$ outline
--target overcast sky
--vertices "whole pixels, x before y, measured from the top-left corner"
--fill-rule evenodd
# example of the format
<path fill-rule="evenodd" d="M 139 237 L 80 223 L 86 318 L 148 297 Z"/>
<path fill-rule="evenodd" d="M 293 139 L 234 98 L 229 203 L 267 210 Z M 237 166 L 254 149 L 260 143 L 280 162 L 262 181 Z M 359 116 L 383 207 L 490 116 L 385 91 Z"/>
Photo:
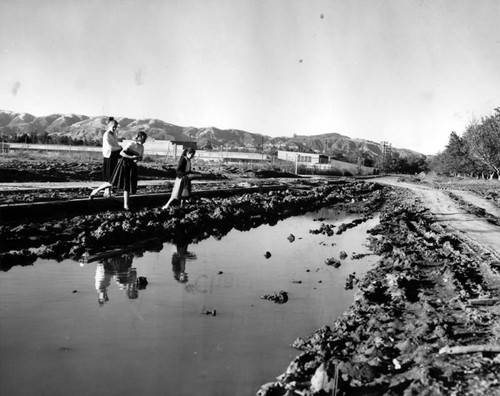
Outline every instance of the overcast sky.
<path fill-rule="evenodd" d="M 54 113 L 76 113 L 90 116 L 107 115 L 135 118 L 156 118 L 181 126 L 232 128 L 273 136 L 309 135 L 335 132 L 355 138 L 389 142 L 393 146 L 430 154 L 443 150 L 452 131 L 461 134 L 472 119 L 491 115 L 500 102 L 500 0 L 488 0 L 201 0 L 0 0 L 0 109 L 42 116 Z"/>

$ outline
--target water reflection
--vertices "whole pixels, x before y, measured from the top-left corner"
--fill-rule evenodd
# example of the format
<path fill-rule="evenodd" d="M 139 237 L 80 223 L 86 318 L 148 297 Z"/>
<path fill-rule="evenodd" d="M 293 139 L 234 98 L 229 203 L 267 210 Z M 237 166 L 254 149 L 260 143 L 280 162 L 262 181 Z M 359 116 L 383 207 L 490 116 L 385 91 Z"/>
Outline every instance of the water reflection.
<path fill-rule="evenodd" d="M 75 393 L 90 395 L 122 396 L 127 395 L 217 395 L 221 396 L 254 395 L 261 385 L 281 373 L 298 352 L 289 346 L 298 336 L 305 337 L 321 326 L 332 323 L 352 302 L 356 288 L 345 290 L 346 278 L 352 274 L 361 279 L 377 257 L 368 254 L 366 231 L 379 223 L 377 218 L 333 236 L 309 233 L 322 224 L 314 221 L 318 217 L 336 225 L 352 222 L 355 216 L 346 217 L 327 210 L 290 218 L 271 226 L 266 225 L 246 232 L 232 231 L 220 240 L 209 238 L 174 244 L 144 244 L 144 249 L 133 248 L 133 263 L 131 255 L 117 256 L 112 260 L 102 261 L 106 256 L 123 254 L 119 248 L 91 256 L 83 266 L 71 265 L 71 261 L 40 260 L 35 266 L 14 268 L 8 272 L 0 272 L 0 336 L 1 366 L 0 394 L 15 395 L 48 394 L 61 395 Z M 286 304 L 275 304 L 259 297 L 279 290 L 288 291 L 290 299 Z M 341 250 L 349 254 L 338 269 L 325 265 L 325 258 L 340 257 Z M 138 290 L 138 299 L 130 300 L 126 295 L 126 287 Z M 140 290 L 141 276 L 152 280 L 145 290 Z M 181 273 L 189 273 L 189 281 L 180 284 Z M 96 304 L 96 292 L 105 306 L 102 310 Z M 268 259 L 263 255 L 267 250 L 273 255 Z M 291 233 L 296 237 L 292 244 L 288 238 Z"/>
<path fill-rule="evenodd" d="M 111 284 L 113 277 L 120 290 L 123 290 L 129 299 L 137 299 L 139 295 L 139 289 L 146 289 L 147 281 L 142 277 L 138 277 L 136 268 L 132 267 L 133 258 L 133 254 L 128 252 L 105 259 L 98 263 L 96 267 L 95 282 L 95 286 L 98 293 L 98 302 L 101 307 L 109 300 L 108 290 Z"/>
<path fill-rule="evenodd" d="M 186 260 L 194 260 L 197 258 L 195 254 L 188 251 L 189 242 L 185 241 L 177 241 L 175 245 L 176 245 L 176 251 L 173 252 L 171 261 L 172 267 L 173 276 L 178 282 L 185 283 L 188 281 L 188 274 L 186 271 Z"/>

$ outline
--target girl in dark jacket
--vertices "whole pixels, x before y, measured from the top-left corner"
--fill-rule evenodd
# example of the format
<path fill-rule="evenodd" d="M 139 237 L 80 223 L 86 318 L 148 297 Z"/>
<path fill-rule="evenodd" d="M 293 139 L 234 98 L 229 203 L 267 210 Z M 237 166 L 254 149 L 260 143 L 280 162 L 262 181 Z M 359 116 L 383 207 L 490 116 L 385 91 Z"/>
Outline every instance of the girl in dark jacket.
<path fill-rule="evenodd" d="M 191 160 L 194 156 L 196 151 L 192 148 L 186 148 L 183 152 L 179 160 L 176 172 L 176 177 L 173 188 L 171 196 L 169 200 L 161 209 L 167 209 L 174 200 L 181 200 L 181 206 L 184 199 L 188 199 L 191 194 L 191 180 L 189 176 L 192 173 L 191 168 Z"/>

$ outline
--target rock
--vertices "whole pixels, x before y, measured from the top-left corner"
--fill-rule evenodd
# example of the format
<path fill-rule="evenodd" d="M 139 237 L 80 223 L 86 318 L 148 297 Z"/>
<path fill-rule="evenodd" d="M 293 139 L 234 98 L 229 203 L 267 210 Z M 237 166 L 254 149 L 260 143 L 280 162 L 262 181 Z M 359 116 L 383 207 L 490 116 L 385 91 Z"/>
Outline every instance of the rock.
<path fill-rule="evenodd" d="M 136 286 L 141 290 L 141 289 L 145 289 L 148 284 L 147 278 L 141 276 L 137 278 L 136 282 Z"/>
<path fill-rule="evenodd" d="M 268 300 L 273 301 L 276 303 L 282 304 L 287 302 L 288 300 L 288 293 L 285 291 L 281 290 L 281 291 L 271 294 L 262 295 L 261 298 L 264 299 Z"/>
<path fill-rule="evenodd" d="M 328 374 L 324 363 L 321 364 L 316 370 L 314 374 L 311 379 L 311 386 L 310 388 L 314 395 L 320 392 L 324 392 L 327 394 L 333 394 L 336 387 L 335 372 L 332 376 Z"/>
<path fill-rule="evenodd" d="M 332 267 L 336 268 L 340 267 L 341 263 L 340 261 L 334 258 L 329 258 L 325 260 L 325 264 L 329 266 L 334 266 Z"/>

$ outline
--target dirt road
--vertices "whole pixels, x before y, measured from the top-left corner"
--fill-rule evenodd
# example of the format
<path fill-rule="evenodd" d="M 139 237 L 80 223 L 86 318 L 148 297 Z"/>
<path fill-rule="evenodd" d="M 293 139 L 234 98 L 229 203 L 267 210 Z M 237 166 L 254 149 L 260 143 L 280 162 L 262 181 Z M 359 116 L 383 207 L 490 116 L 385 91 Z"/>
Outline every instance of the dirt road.
<path fill-rule="evenodd" d="M 454 231 L 463 239 L 474 245 L 479 249 L 488 252 L 494 257 L 500 261 L 500 227 L 487 220 L 487 218 L 468 212 L 455 200 L 451 198 L 449 193 L 459 197 L 468 204 L 481 209 L 493 216 L 500 218 L 500 208 L 489 200 L 485 199 L 480 196 L 469 191 L 452 189 L 448 190 L 440 189 L 430 186 L 400 181 L 395 177 L 385 177 L 387 178 L 373 179 L 372 181 L 379 183 L 407 189 L 411 190 L 424 206 L 428 208 L 430 211 L 442 225 Z"/>

